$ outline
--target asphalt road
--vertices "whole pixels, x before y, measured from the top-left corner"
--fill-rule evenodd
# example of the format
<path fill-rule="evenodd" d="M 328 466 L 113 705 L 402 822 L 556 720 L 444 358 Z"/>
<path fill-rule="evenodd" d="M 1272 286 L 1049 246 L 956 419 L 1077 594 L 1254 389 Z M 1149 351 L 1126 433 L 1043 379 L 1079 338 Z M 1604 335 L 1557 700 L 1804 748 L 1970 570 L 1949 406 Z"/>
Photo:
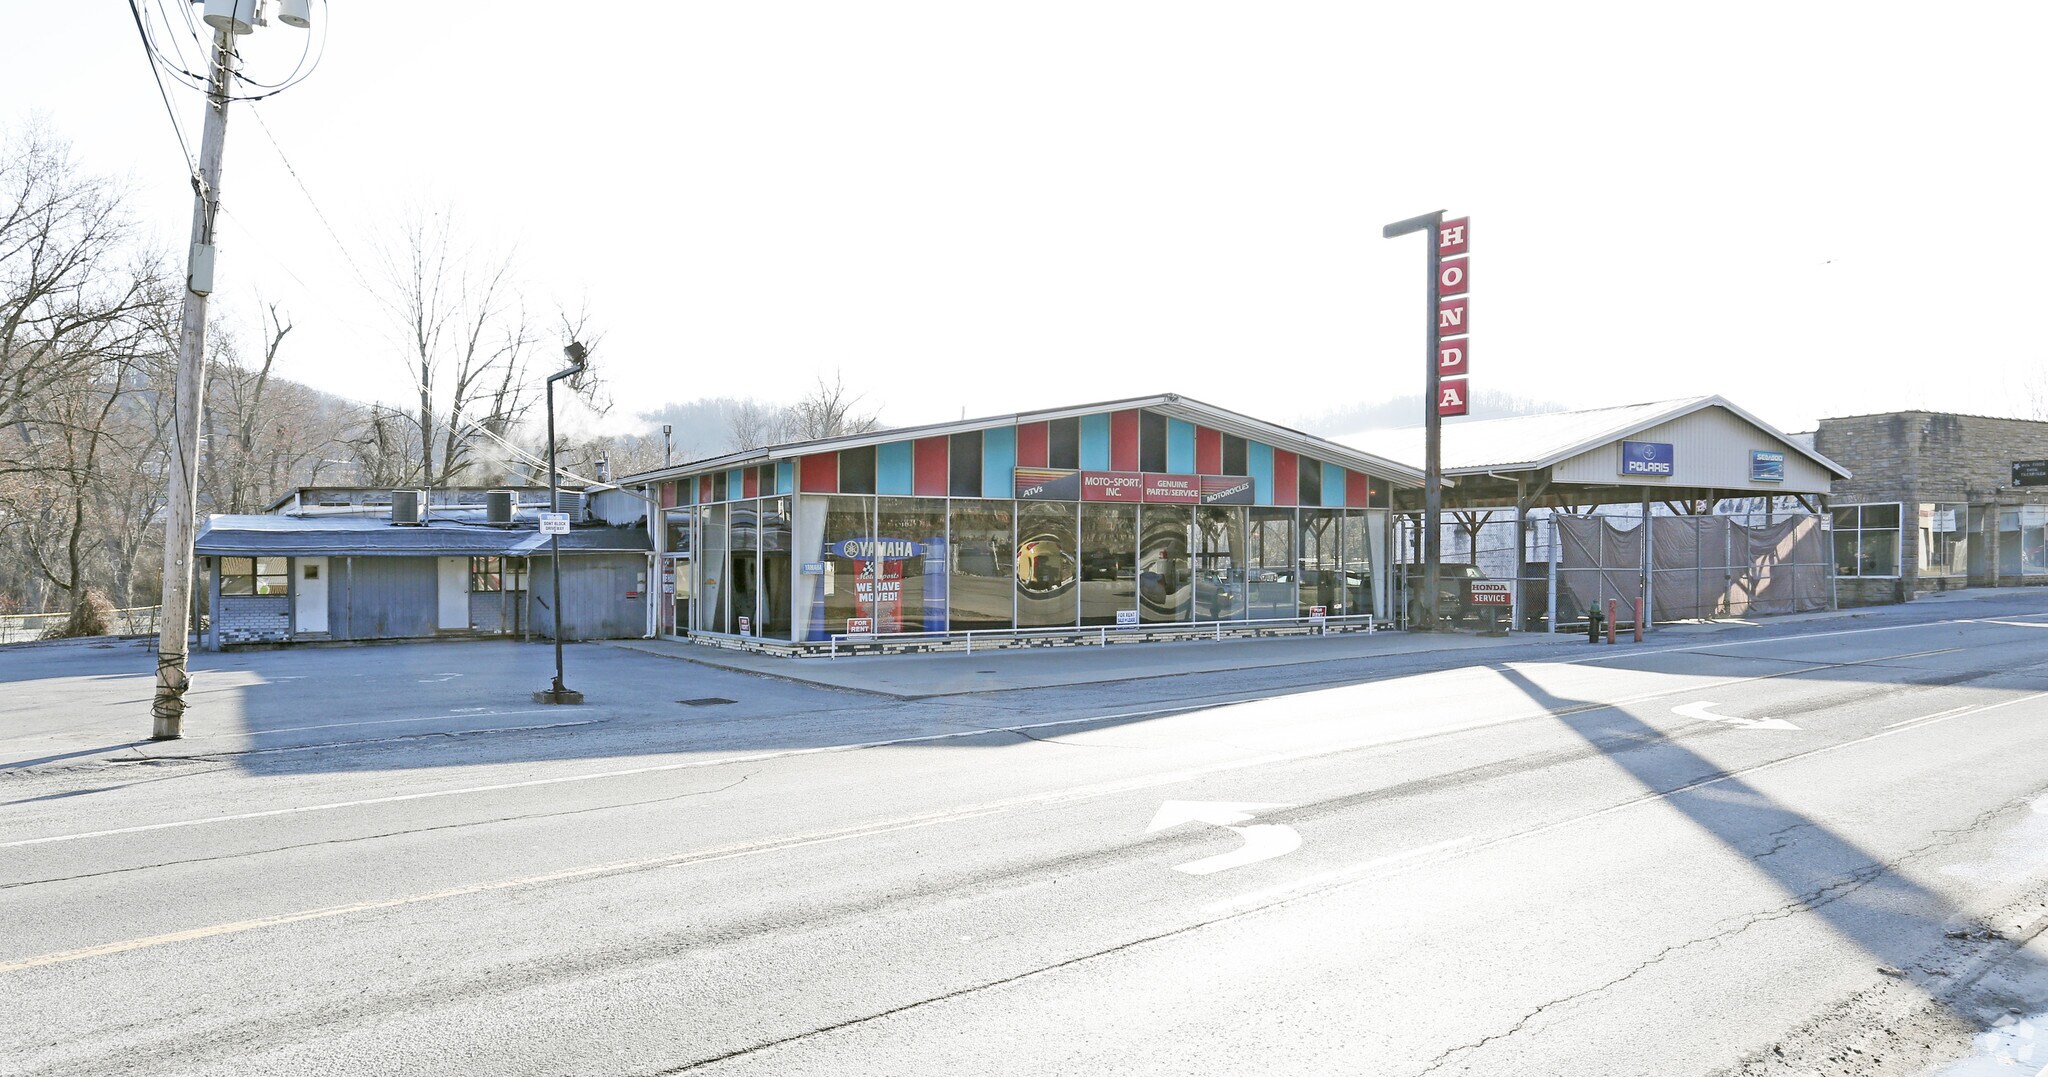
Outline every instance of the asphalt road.
<path fill-rule="evenodd" d="M 571 681 L 593 704 L 545 709 L 527 702 L 545 647 L 447 644 L 206 656 L 186 741 L 134 744 L 147 722 L 147 656 L 135 645 L 20 648 L 0 660 L 0 1072 L 12 1074 L 1509 1074 L 1928 1073 L 1943 1065 L 2048 1065 L 2048 589 L 1736 630 L 1662 632 L 1638 647 L 1545 642 L 1271 665 L 1274 645 L 1202 644 L 1225 671 L 908 700 L 810 685 L 606 647 L 571 648 Z M 990 655 L 988 663 L 1058 661 L 1041 650 Z"/>

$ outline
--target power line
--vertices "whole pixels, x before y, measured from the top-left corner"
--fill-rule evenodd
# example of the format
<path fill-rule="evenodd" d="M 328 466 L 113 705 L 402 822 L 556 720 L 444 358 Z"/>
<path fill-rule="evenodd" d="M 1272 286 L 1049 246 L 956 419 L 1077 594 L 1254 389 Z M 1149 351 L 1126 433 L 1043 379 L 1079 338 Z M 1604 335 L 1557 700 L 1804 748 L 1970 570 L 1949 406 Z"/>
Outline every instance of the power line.
<path fill-rule="evenodd" d="M 323 211 L 318 200 L 314 197 L 262 117 L 252 104 L 250 112 L 256 119 L 261 129 L 326 231 L 344 257 L 358 281 L 367 290 L 373 290 L 367 277 Z"/>
<path fill-rule="evenodd" d="M 187 167 L 187 172 L 196 187 L 199 181 L 197 164 L 176 115 L 163 82 L 156 50 L 151 42 L 136 0 L 128 1 L 149 66 L 177 138 Z"/>

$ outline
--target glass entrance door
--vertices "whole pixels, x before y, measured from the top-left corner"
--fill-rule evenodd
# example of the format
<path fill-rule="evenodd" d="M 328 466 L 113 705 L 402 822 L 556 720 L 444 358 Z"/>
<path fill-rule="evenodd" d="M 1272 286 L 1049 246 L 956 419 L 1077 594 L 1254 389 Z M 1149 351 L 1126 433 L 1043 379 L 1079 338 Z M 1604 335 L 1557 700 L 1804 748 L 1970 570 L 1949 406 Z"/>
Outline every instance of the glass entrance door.
<path fill-rule="evenodd" d="M 675 637 L 687 635 L 690 622 L 690 561 L 686 555 L 663 555 L 661 562 L 661 583 L 662 599 L 659 604 L 662 619 L 661 630 L 664 635 Z"/>

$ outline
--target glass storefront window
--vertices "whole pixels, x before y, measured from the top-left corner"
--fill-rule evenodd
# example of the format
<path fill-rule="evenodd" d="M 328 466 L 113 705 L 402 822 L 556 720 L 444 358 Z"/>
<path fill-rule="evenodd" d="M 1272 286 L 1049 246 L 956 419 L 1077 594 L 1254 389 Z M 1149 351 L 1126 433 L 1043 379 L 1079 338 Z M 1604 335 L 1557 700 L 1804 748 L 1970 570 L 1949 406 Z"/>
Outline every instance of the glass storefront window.
<path fill-rule="evenodd" d="M 2025 505 L 1999 512 L 1999 574 L 2009 576 L 2031 576 L 2048 575 L 2048 506 Z"/>
<path fill-rule="evenodd" d="M 703 507 L 700 518 L 700 538 L 702 549 L 697 561 L 701 575 L 700 601 L 694 604 L 697 630 L 722 634 L 727 631 L 729 561 L 727 539 L 727 506 L 718 504 Z"/>
<path fill-rule="evenodd" d="M 1340 588 L 1343 616 L 1361 616 L 1373 612 L 1372 568 L 1370 534 L 1371 518 L 1364 510 L 1350 510 L 1343 514 L 1340 544 Z"/>
<path fill-rule="evenodd" d="M 1190 535 L 1194 510 L 1191 506 L 1148 505 L 1141 509 L 1138 569 L 1138 595 L 1141 620 L 1146 623 L 1176 623 L 1191 620 L 1194 608 L 1194 580 L 1190 547 Z"/>
<path fill-rule="evenodd" d="M 1018 504 L 1016 558 L 1017 628 L 1074 626 L 1077 618 L 1077 504 L 1061 502 L 1023 502 Z"/>
<path fill-rule="evenodd" d="M 767 498 L 759 503 L 760 542 L 758 554 L 761 567 L 760 599 L 754 631 L 757 635 L 778 640 L 789 640 L 791 629 L 792 536 L 789 498 Z"/>
<path fill-rule="evenodd" d="M 740 501 L 729 504 L 729 561 L 727 587 L 730 607 L 726 631 L 742 635 L 757 635 L 759 629 L 758 600 L 759 578 L 759 503 L 752 501 Z"/>
<path fill-rule="evenodd" d="M 827 498 L 821 558 L 824 568 L 819 599 L 824 612 L 823 634 L 846 633 L 848 618 L 870 616 L 861 603 L 861 586 L 869 563 L 864 559 L 843 555 L 841 542 L 871 538 L 874 532 L 873 518 L 875 498 L 843 495 Z"/>
<path fill-rule="evenodd" d="M 1322 606 L 1329 617 L 1344 615 L 1343 584 L 1339 554 L 1342 511 L 1329 509 L 1302 509 L 1299 514 L 1298 543 L 1298 616 L 1309 616 L 1314 606 Z"/>
<path fill-rule="evenodd" d="M 946 593 L 951 631 L 1010 629 L 1013 623 L 1014 503 L 1000 500 L 955 500 L 950 503 L 950 523 L 947 553 L 950 564 Z"/>
<path fill-rule="evenodd" d="M 1245 509 L 1237 507 L 1201 507 L 1195 513 L 1194 588 L 1194 617 L 1204 621 L 1243 619 L 1246 607 L 1244 561 L 1245 539 Z"/>
<path fill-rule="evenodd" d="M 1919 574 L 1924 577 L 1966 576 L 1968 572 L 1968 507 L 1961 503 L 1922 503 L 1918 507 Z"/>
<path fill-rule="evenodd" d="M 868 577 L 876 582 L 872 606 L 878 632 L 905 632 L 944 631 L 946 627 L 946 524 L 944 500 L 887 497 L 879 499 L 877 539 L 890 540 L 881 544 L 881 556 L 868 564 Z"/>
<path fill-rule="evenodd" d="M 1837 577 L 1897 577 L 1900 573 L 1900 504 L 1890 503 L 1835 506 L 1831 511 Z"/>
<path fill-rule="evenodd" d="M 1083 504 L 1081 508 L 1081 532 L 1079 585 L 1081 625 L 1088 626 L 1118 624 L 1117 612 L 1137 609 L 1137 524 L 1138 506 L 1126 504 Z"/>
<path fill-rule="evenodd" d="M 1249 518 L 1246 574 L 1249 581 L 1248 615 L 1251 619 L 1290 618 L 1298 616 L 1295 595 L 1296 560 L 1294 534 L 1295 510 L 1288 508 L 1251 508 Z"/>
<path fill-rule="evenodd" d="M 664 511 L 665 539 L 664 553 L 686 554 L 691 552 L 691 525 L 693 509 L 687 507 L 668 509 Z"/>

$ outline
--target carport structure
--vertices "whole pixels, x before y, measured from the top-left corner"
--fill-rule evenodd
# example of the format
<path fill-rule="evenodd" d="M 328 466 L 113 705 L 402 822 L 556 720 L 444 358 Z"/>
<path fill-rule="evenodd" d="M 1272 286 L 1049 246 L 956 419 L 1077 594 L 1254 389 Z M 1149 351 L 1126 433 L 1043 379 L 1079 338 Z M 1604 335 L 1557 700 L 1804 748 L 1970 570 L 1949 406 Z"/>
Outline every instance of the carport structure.
<path fill-rule="evenodd" d="M 1605 408 L 1443 424 L 1442 451 L 1446 521 L 1478 557 L 1478 535 L 1502 513 L 1512 513 L 1514 542 L 1506 571 L 1516 578 L 1514 624 L 1526 627 L 1541 607 L 1554 628 L 1559 616 L 1551 576 L 1560 559 L 1560 542 L 1545 542 L 1542 559 L 1532 559 L 1532 533 L 1538 520 L 1549 519 L 1568 545 L 1576 537 L 1602 582 L 1585 602 L 1606 595 L 1626 601 L 1641 593 L 1655 616 L 1667 607 L 1654 601 L 1655 574 L 1662 568 L 1652 549 L 1663 526 L 1609 550 L 1609 528 L 1596 518 L 1626 505 L 1628 519 L 1702 520 L 1740 516 L 1775 526 L 1782 511 L 1800 517 L 1799 531 L 1770 541 L 1817 545 L 1822 507 L 1833 482 L 1850 476 L 1837 464 L 1722 396 L 1710 395 Z M 1420 461 L 1425 453 L 1421 426 L 1338 438 L 1344 444 L 1400 462 Z M 1411 561 L 1419 561 L 1422 492 L 1400 489 L 1393 500 L 1408 541 L 1399 546 Z M 1716 517 L 1719 506 L 1740 501 L 1734 513 Z M 1695 558 L 1694 575 L 1729 565 L 1705 566 Z M 1699 525 L 1693 525 L 1695 553 L 1702 544 Z M 1820 549 L 1814 564 L 1825 563 L 1825 549 Z M 1640 576 L 1623 586 L 1622 575 Z"/>

